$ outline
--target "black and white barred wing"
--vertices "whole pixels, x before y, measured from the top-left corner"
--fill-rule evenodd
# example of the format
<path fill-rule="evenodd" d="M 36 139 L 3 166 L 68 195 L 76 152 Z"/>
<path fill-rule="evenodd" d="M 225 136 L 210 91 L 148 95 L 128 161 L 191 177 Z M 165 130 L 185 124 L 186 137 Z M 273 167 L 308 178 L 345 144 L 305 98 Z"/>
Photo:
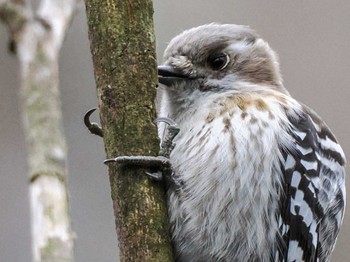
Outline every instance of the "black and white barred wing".
<path fill-rule="evenodd" d="M 329 129 L 319 117 L 311 110 L 304 106 L 301 114 L 297 116 L 288 116 L 291 124 L 290 131 L 293 146 L 289 148 L 281 146 L 285 162 L 281 164 L 284 175 L 284 191 L 281 195 L 280 206 L 280 212 L 278 219 L 280 229 L 279 250 L 276 261 L 329 261 L 331 253 L 334 247 L 343 217 L 345 204 L 345 160 L 344 153 Z"/>

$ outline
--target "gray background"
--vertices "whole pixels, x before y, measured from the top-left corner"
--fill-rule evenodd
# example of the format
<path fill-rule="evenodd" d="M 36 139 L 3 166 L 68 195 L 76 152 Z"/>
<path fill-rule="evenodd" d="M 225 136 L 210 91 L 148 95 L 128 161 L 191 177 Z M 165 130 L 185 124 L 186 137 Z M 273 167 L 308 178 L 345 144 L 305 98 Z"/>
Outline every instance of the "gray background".
<path fill-rule="evenodd" d="M 350 67 L 350 1 L 270 1 L 197 0 L 193 1 L 179 0 L 155 0 L 155 25 L 157 37 L 157 48 L 159 60 L 167 42 L 174 36 L 185 29 L 205 23 L 214 22 L 245 24 L 255 29 L 279 54 L 285 85 L 293 96 L 315 109 L 331 127 L 341 142 L 346 153 L 350 153 L 349 130 Z M 106 262 L 117 261 L 117 256 L 113 214 L 106 168 L 102 163 L 104 156 L 102 140 L 92 135 L 83 127 L 82 119 L 86 110 L 97 105 L 96 96 L 84 9 L 82 7 L 69 31 L 60 56 L 60 75 L 63 97 L 64 126 L 69 148 L 69 186 L 73 225 L 76 235 L 76 261 L 93 261 Z M 7 53 L 7 34 L 3 26 L 0 26 L 0 120 L 0 260 L 5 262 L 30 261 L 30 240 L 29 217 L 25 148 L 19 113 L 18 90 L 18 66 L 15 58 Z M 347 211 L 335 253 L 332 261 L 350 261 L 348 253 L 350 234 L 350 212 Z"/>

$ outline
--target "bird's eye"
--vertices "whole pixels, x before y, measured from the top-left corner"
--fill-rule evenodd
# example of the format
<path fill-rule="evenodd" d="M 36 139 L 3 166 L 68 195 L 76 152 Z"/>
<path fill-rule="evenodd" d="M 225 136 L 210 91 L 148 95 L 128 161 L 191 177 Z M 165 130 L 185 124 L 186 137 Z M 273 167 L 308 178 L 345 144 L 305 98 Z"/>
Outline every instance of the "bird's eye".
<path fill-rule="evenodd" d="M 211 69 L 215 71 L 219 71 L 223 69 L 229 64 L 230 60 L 230 58 L 228 54 L 221 54 L 217 55 L 209 57 L 208 62 Z"/>

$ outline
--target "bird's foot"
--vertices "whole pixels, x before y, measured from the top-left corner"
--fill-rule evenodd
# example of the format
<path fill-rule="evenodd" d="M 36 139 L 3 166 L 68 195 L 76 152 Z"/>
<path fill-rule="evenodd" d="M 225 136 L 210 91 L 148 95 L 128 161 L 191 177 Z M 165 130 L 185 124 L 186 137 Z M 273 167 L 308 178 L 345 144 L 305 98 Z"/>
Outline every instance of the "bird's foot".
<path fill-rule="evenodd" d="M 160 148 L 160 152 L 159 154 L 168 158 L 170 157 L 170 154 L 175 146 L 175 144 L 173 141 L 175 137 L 176 137 L 180 130 L 180 129 L 176 123 L 176 122 L 169 118 L 165 117 L 161 117 L 156 119 L 157 124 L 158 123 L 162 123 L 162 122 L 168 125 L 167 127 L 167 131 L 165 137 L 162 142 Z"/>
<path fill-rule="evenodd" d="M 91 133 L 101 137 L 103 137 L 103 135 L 102 128 L 95 122 L 91 122 L 90 119 L 91 114 L 96 110 L 98 109 L 96 108 L 92 108 L 85 113 L 84 118 L 84 123 L 88 129 Z"/>
<path fill-rule="evenodd" d="M 120 165 L 121 166 L 138 166 L 140 167 L 149 169 L 150 171 L 145 173 L 153 180 L 160 181 L 163 179 L 163 173 L 167 173 L 171 169 L 171 165 L 169 159 L 165 157 L 161 156 L 121 156 L 114 158 L 105 160 L 104 163 L 107 164 L 112 163 L 116 163 Z"/>
<path fill-rule="evenodd" d="M 169 158 L 170 154 L 173 149 L 175 145 L 173 141 L 176 136 L 180 130 L 175 122 L 169 118 L 157 118 L 156 123 L 163 122 L 167 124 L 167 134 L 161 144 L 160 155 L 158 156 L 121 156 L 114 158 L 105 160 L 104 163 L 107 164 L 112 163 L 116 163 L 122 166 L 137 166 L 147 168 L 151 171 L 146 173 L 151 180 L 161 181 L 164 177 L 164 174 L 171 174 L 172 170 L 171 164 Z"/>

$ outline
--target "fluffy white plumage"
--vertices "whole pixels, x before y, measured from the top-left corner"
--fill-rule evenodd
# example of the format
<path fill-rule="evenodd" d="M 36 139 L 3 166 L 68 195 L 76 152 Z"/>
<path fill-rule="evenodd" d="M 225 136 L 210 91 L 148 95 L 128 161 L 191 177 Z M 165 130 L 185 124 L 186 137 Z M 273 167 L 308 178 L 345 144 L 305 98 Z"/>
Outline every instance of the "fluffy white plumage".
<path fill-rule="evenodd" d="M 178 261 L 329 261 L 339 230 L 343 215 L 345 203 L 344 169 L 345 159 L 343 151 L 328 128 L 314 112 L 292 98 L 283 86 L 276 55 L 264 40 L 246 26 L 210 24 L 185 31 L 171 41 L 164 55 L 164 65 L 159 68 L 161 86 L 158 91 L 158 116 L 172 118 L 178 125 L 181 131 L 174 140 L 176 144 L 169 158 L 174 171 L 168 191 L 168 203 L 174 244 Z M 164 137 L 165 125 L 159 124 L 159 137 Z"/>

